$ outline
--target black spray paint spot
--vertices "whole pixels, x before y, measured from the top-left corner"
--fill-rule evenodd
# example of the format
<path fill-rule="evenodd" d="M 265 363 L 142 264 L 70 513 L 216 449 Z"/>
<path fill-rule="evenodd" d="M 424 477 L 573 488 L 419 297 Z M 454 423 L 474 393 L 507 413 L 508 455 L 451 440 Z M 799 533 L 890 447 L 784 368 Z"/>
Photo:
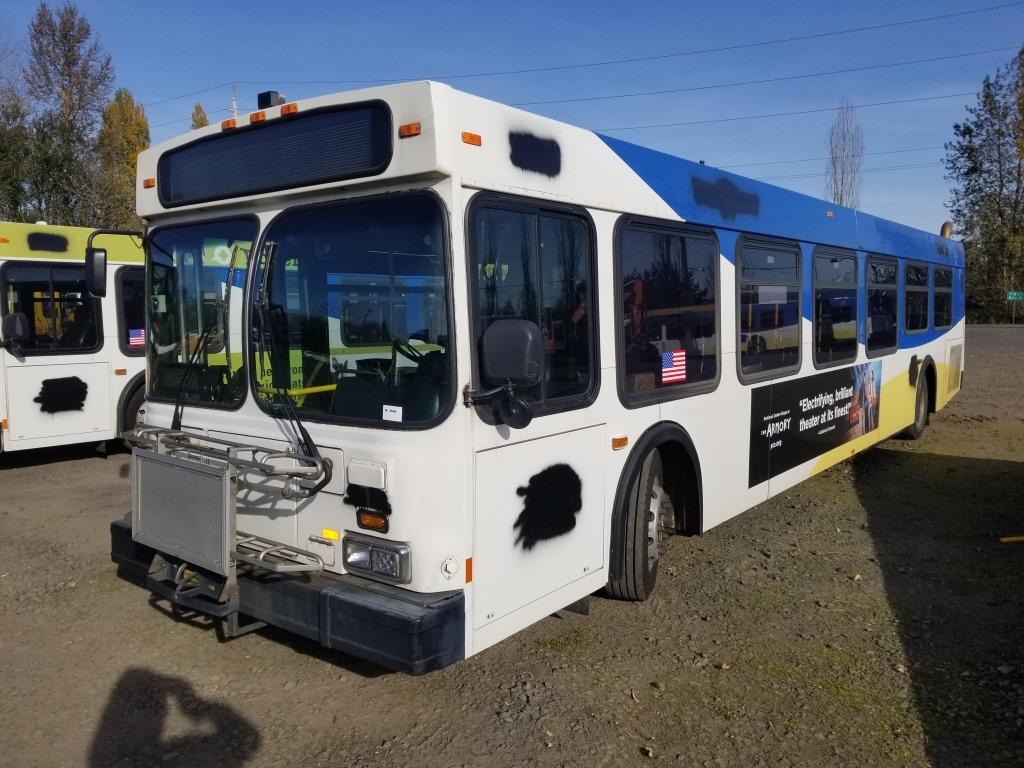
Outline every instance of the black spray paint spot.
<path fill-rule="evenodd" d="M 510 158 L 512 164 L 521 169 L 538 173 L 552 178 L 558 176 L 561 171 L 561 152 L 559 144 L 554 139 L 543 139 L 529 133 L 519 132 L 509 132 Z"/>
<path fill-rule="evenodd" d="M 346 489 L 346 494 L 342 502 L 352 506 L 369 508 L 389 516 L 392 510 L 386 491 L 349 482 Z"/>
<path fill-rule="evenodd" d="M 79 411 L 84 409 L 84 404 L 87 396 L 88 386 L 84 381 L 77 377 L 60 378 L 43 380 L 40 394 L 33 400 L 41 405 L 41 411 L 52 414 L 65 411 Z"/>
<path fill-rule="evenodd" d="M 758 215 L 759 209 L 759 196 L 743 192 L 729 179 L 720 177 L 713 183 L 697 178 L 692 178 L 692 188 L 694 199 L 697 204 L 718 210 L 724 220 L 733 220 L 740 214 Z"/>
<path fill-rule="evenodd" d="M 582 506 L 580 476 L 567 464 L 557 464 L 549 467 L 530 478 L 528 486 L 517 488 L 517 494 L 524 498 L 524 507 L 513 527 L 519 530 L 515 544 L 522 544 L 524 550 L 531 550 L 538 541 L 554 538 L 569 532 L 575 527 L 577 514 Z"/>
<path fill-rule="evenodd" d="M 33 232 L 28 234 L 27 240 L 30 250 L 37 251 L 46 251 L 64 253 L 68 251 L 68 241 L 66 237 L 50 233 Z"/>

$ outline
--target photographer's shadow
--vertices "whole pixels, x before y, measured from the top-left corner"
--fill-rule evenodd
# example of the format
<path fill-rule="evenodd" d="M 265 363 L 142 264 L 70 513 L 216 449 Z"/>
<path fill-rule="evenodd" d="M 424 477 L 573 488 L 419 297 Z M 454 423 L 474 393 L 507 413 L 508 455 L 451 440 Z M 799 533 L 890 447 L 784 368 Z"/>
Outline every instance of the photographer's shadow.
<path fill-rule="evenodd" d="M 112 690 L 89 751 L 88 764 L 90 768 L 163 764 L 230 768 L 244 765 L 260 745 L 260 736 L 255 726 L 228 706 L 201 698 L 186 680 L 139 668 L 129 668 L 121 677 Z"/>

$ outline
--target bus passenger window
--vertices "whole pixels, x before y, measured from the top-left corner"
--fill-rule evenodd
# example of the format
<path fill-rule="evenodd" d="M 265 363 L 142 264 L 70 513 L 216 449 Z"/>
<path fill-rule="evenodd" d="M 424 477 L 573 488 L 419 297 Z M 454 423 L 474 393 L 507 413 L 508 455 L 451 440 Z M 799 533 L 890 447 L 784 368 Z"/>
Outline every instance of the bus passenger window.
<path fill-rule="evenodd" d="M 23 313 L 27 317 L 30 335 L 21 345 L 26 354 L 71 354 L 97 351 L 102 344 L 99 300 L 89 297 L 86 290 L 83 265 L 54 265 L 38 264 L 9 264 L 4 267 L 1 279 L 4 292 L 2 314 Z"/>
<path fill-rule="evenodd" d="M 794 248 L 783 245 L 759 241 L 749 241 L 742 244 L 739 255 L 740 289 L 739 316 L 739 351 L 741 372 L 748 377 L 770 372 L 794 371 L 800 367 L 800 293 L 799 252 Z"/>
<path fill-rule="evenodd" d="M 478 317 L 475 332 L 478 345 L 486 328 L 494 321 L 505 318 L 520 318 L 535 321 L 541 329 L 545 348 L 544 363 L 539 383 L 531 388 L 517 391 L 524 397 L 538 403 L 557 405 L 559 400 L 584 397 L 593 390 L 596 362 L 591 266 L 592 248 L 589 225 L 580 216 L 511 203 L 507 208 L 497 204 L 476 209 L 473 215 L 474 274 Z"/>
<path fill-rule="evenodd" d="M 929 324 L 928 309 L 928 280 L 929 270 L 927 265 L 921 264 L 907 263 L 905 269 L 905 328 L 908 333 L 927 329 Z"/>
<path fill-rule="evenodd" d="M 936 329 L 949 328 L 952 324 L 952 270 L 947 268 L 935 268 L 934 273 L 933 325 Z"/>
<path fill-rule="evenodd" d="M 683 385 L 713 381 L 717 375 L 718 350 L 716 304 L 716 269 L 719 257 L 716 242 L 707 236 L 634 223 L 621 231 L 618 253 L 622 310 L 620 330 L 621 365 L 626 396 L 639 395 L 668 388 L 680 392 Z"/>
<path fill-rule="evenodd" d="M 824 366 L 853 361 L 857 355 L 857 292 L 856 259 L 852 253 L 819 250 L 814 258 L 814 360 L 816 365 Z"/>
<path fill-rule="evenodd" d="M 895 350 L 897 346 L 897 304 L 898 288 L 897 279 L 898 269 L 896 261 L 874 257 L 869 257 L 867 264 L 866 282 L 867 288 L 866 348 L 869 356 L 879 355 Z"/>
<path fill-rule="evenodd" d="M 145 352 L 145 273 L 142 267 L 126 267 L 119 270 L 117 275 L 119 334 L 119 342 L 122 352 L 128 356 L 142 356 Z"/>

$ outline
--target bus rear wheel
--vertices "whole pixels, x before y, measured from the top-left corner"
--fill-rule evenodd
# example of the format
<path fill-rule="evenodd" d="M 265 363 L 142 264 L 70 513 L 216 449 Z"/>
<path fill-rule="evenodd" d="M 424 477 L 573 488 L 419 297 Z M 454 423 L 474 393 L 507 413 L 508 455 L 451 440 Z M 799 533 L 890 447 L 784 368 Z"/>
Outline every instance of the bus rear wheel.
<path fill-rule="evenodd" d="M 928 393 L 925 372 L 923 368 L 919 373 L 916 388 L 914 418 L 913 424 L 905 429 L 901 435 L 904 439 L 916 440 L 922 437 L 928 422 Z"/>
<path fill-rule="evenodd" d="M 659 560 L 674 523 L 674 513 L 670 497 L 665 487 L 663 464 L 660 452 L 656 448 L 646 458 L 632 484 L 627 501 L 624 544 L 621 555 L 623 560 L 620 578 L 609 581 L 606 590 L 611 597 L 624 600 L 645 601 L 653 591 L 656 580 Z"/>

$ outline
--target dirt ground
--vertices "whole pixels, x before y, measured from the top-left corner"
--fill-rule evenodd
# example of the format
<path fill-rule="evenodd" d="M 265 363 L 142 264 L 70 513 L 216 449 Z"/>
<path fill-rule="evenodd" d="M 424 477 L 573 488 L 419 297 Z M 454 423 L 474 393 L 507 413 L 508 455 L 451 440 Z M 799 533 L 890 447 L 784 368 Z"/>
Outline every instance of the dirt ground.
<path fill-rule="evenodd" d="M 965 389 L 916 443 L 892 440 L 699 537 L 671 541 L 654 598 L 640 605 L 594 598 L 590 616 L 561 613 L 454 667 L 418 679 L 388 672 L 272 630 L 221 644 L 214 631 L 171 620 L 149 601 L 144 590 L 118 578 L 109 557 L 108 522 L 128 507 L 127 455 L 98 456 L 91 448 L 31 453 L 0 461 L 0 766 L 475 766 L 484 765 L 881 766 L 1024 766 L 1024 544 L 1001 544 L 998 537 L 1024 533 L 1024 328 L 970 328 Z"/>

